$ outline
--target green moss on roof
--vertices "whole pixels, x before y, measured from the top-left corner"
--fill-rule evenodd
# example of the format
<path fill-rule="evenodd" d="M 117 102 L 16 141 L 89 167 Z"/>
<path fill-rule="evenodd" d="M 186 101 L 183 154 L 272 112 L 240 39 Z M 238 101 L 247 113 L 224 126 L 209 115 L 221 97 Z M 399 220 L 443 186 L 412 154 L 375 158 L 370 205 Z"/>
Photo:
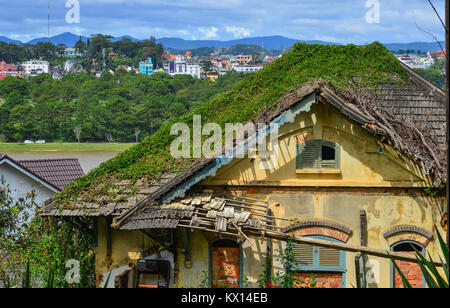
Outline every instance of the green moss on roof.
<path fill-rule="evenodd" d="M 401 82 L 406 81 L 407 77 L 406 73 L 394 56 L 378 42 L 365 46 L 348 45 L 344 46 L 336 46 L 297 44 L 293 46 L 290 52 L 268 65 L 261 71 L 245 79 L 236 85 L 233 90 L 215 97 L 192 112 L 165 125 L 155 134 L 147 138 L 142 142 L 100 166 L 84 177 L 77 180 L 64 190 L 58 197 L 61 202 L 67 206 L 71 200 L 76 200 L 80 194 L 90 194 L 107 193 L 99 188 L 101 183 L 112 178 L 128 179 L 134 181 L 144 178 L 155 180 L 164 173 L 177 173 L 192 165 L 196 160 L 176 160 L 172 158 L 169 152 L 170 145 L 175 137 L 170 135 L 170 128 L 172 124 L 182 122 L 192 126 L 192 118 L 194 114 L 202 115 L 202 123 L 214 122 L 219 124 L 245 122 L 257 117 L 257 111 L 266 106 L 272 105 L 294 87 L 301 85 L 315 79 L 321 79 L 330 83 L 338 89 L 344 89 L 352 85 L 352 78 L 357 77 L 363 86 L 371 87 L 388 82 Z"/>

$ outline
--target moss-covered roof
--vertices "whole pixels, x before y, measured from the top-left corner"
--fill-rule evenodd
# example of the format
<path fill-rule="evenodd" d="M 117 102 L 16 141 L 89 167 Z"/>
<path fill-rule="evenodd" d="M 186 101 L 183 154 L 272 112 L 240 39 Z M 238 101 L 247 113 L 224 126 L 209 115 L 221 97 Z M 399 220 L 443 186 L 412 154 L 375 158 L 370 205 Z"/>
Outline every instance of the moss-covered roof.
<path fill-rule="evenodd" d="M 201 115 L 203 123 L 213 122 L 222 125 L 229 123 L 247 122 L 258 117 L 258 112 L 275 103 L 291 89 L 314 79 L 322 79 L 338 90 L 354 86 L 352 81 L 356 77 L 361 85 L 371 88 L 384 83 L 404 83 L 408 78 L 406 71 L 395 57 L 378 42 L 365 46 L 336 46 L 297 44 L 287 53 L 258 72 L 239 83 L 229 92 L 219 95 L 190 113 L 165 125 L 156 133 L 130 149 L 105 163 L 85 176 L 75 181 L 56 197 L 61 207 L 68 207 L 82 195 L 89 198 L 94 202 L 95 196 L 106 196 L 113 201 L 119 189 L 112 184 L 118 180 L 126 181 L 129 197 L 138 193 L 134 188 L 137 181 L 157 181 L 163 174 L 172 173 L 176 174 L 197 162 L 193 159 L 177 160 L 171 157 L 169 147 L 175 136 L 170 136 L 170 129 L 173 123 L 185 123 L 191 126 L 193 114 Z"/>

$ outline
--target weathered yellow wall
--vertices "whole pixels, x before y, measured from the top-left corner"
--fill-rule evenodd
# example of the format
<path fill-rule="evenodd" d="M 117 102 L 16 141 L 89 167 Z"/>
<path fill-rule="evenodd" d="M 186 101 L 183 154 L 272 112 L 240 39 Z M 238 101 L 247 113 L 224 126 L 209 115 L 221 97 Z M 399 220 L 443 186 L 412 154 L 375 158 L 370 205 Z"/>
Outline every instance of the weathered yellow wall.
<path fill-rule="evenodd" d="M 426 179 L 419 168 L 407 160 L 389 152 L 387 148 L 383 155 L 378 154 L 379 146 L 375 137 L 331 107 L 323 104 L 317 104 L 312 107 L 311 112 L 298 115 L 295 122 L 286 124 L 280 128 L 278 164 L 278 168 L 271 170 L 264 170 L 260 168 L 261 159 L 237 159 L 231 164 L 219 171 L 215 177 L 204 181 L 202 185 L 234 185 L 318 187 L 426 187 Z M 314 174 L 296 174 L 296 149 L 298 137 L 308 140 L 326 140 L 339 144 L 341 148 L 341 174 L 332 173 Z"/>
<path fill-rule="evenodd" d="M 424 188 L 430 186 L 429 180 L 417 165 L 386 147 L 381 155 L 377 141 L 372 135 L 328 105 L 318 104 L 312 107 L 311 112 L 298 115 L 295 122 L 284 126 L 280 130 L 278 167 L 274 170 L 263 170 L 259 168 L 260 159 L 237 159 L 231 164 L 218 171 L 216 176 L 207 179 L 198 186 L 205 188 L 221 188 L 226 187 L 232 192 L 267 201 L 277 217 L 302 220 L 320 219 L 345 226 L 354 232 L 348 243 L 352 245 L 360 245 L 360 211 L 365 210 L 367 214 L 368 228 L 368 247 L 389 250 L 390 245 L 382 234 L 394 227 L 409 225 L 420 227 L 434 234 L 434 224 L 439 225 L 441 215 L 437 201 L 425 195 Z M 296 150 L 297 140 L 302 138 L 307 140 L 320 139 L 335 142 L 341 146 L 341 162 L 340 173 L 326 173 L 298 174 L 296 170 Z M 192 268 L 186 270 L 182 245 L 179 243 L 178 268 L 175 281 L 178 286 L 189 287 L 198 287 L 203 279 L 202 271 L 208 268 L 210 235 L 195 230 L 192 234 Z M 138 232 L 113 231 L 113 242 L 112 267 L 118 267 L 132 261 L 129 257 L 129 252 L 135 252 L 150 247 L 151 243 Z M 261 272 L 261 265 L 265 262 L 266 244 L 258 239 L 251 239 L 257 249 L 253 249 L 247 241 L 243 246 L 243 275 L 249 278 L 250 286 L 255 286 Z M 372 258 L 379 261 L 379 283 L 370 287 L 390 287 L 391 280 L 390 263 L 387 259 Z M 100 232 L 99 246 L 97 250 L 97 273 L 104 273 L 108 266 L 105 249 L 104 232 Z M 356 286 L 354 267 L 354 254 L 347 252 L 347 264 L 346 287 Z M 438 252 L 437 242 L 431 242 L 426 250 L 436 257 Z M 273 252 L 283 249 L 281 242 L 274 242 Z M 275 262 L 275 269 L 280 269 L 280 264 Z M 285 227 L 290 223 L 284 223 L 279 225 Z"/>
<path fill-rule="evenodd" d="M 185 263 L 185 257 L 183 253 L 183 249 L 179 248 L 178 261 L 179 269 L 175 279 L 178 287 L 193 288 L 200 287 L 206 276 L 203 272 L 209 269 L 209 242 L 215 239 L 215 235 L 208 234 L 201 231 L 195 231 L 191 233 L 192 252 L 191 256 L 192 264 L 192 268 L 186 268 Z M 257 281 L 261 272 L 261 264 L 265 263 L 266 253 L 266 243 L 259 240 L 251 240 L 255 247 L 254 248 L 247 242 L 242 245 L 242 261 L 243 277 L 247 278 L 250 285 L 257 286 Z"/>
<path fill-rule="evenodd" d="M 106 223 L 106 219 L 100 218 L 98 224 L 98 247 L 95 248 L 96 261 L 95 268 L 98 281 L 103 279 L 100 278 L 112 270 L 125 266 L 135 264 L 137 260 L 142 258 L 145 251 L 155 246 L 156 245 L 140 232 L 136 231 L 126 231 L 112 230 L 112 248 L 110 257 L 107 251 Z M 106 279 L 108 277 L 102 277 Z"/>
<path fill-rule="evenodd" d="M 365 210 L 367 214 L 368 228 L 368 247 L 390 250 L 390 245 L 382 234 L 395 227 L 406 225 L 416 226 L 434 234 L 434 224 L 439 225 L 441 214 L 438 201 L 426 196 L 423 189 L 430 185 L 429 179 L 424 175 L 421 169 L 409 160 L 398 155 L 390 149 L 384 148 L 384 154 L 379 154 L 379 145 L 374 137 L 358 125 L 349 120 L 330 106 L 321 104 L 314 105 L 310 113 L 300 114 L 294 123 L 283 126 L 280 130 L 278 168 L 274 170 L 263 170 L 259 167 L 260 159 L 240 159 L 221 169 L 215 177 L 207 179 L 201 184 L 205 187 L 226 186 L 230 190 L 249 197 L 268 201 L 276 217 L 295 219 L 302 221 L 317 219 L 337 223 L 351 229 L 353 234 L 348 243 L 352 245 L 360 245 L 360 211 Z M 335 142 L 341 146 L 341 158 L 340 174 L 330 173 L 297 174 L 296 169 L 296 147 L 298 139 L 312 140 L 317 139 Z M 391 283 L 390 263 L 387 259 L 369 258 L 379 261 L 379 284 L 373 284 L 369 287 L 390 287 Z M 356 286 L 354 267 L 355 254 L 347 253 L 347 287 Z M 426 251 L 437 257 L 439 249 L 435 242 L 431 242 Z M 260 270 L 261 263 L 254 262 L 249 272 Z M 281 243 L 275 242 L 274 251 L 283 249 Z M 279 226 L 286 227 L 290 223 L 283 223 Z M 281 269 L 281 265 L 276 263 L 275 268 Z"/>

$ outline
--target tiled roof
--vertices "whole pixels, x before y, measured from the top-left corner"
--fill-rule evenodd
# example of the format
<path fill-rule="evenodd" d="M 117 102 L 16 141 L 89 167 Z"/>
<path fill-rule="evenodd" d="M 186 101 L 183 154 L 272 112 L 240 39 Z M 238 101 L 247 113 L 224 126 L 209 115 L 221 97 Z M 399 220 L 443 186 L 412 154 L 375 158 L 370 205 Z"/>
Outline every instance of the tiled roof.
<path fill-rule="evenodd" d="M 38 176 L 53 186 L 61 190 L 62 190 L 70 183 L 76 179 L 84 175 L 83 171 L 78 160 L 79 159 L 50 159 L 48 160 L 35 160 L 17 161 L 19 164 L 34 174 Z"/>
<path fill-rule="evenodd" d="M 96 195 L 94 198 L 89 195 L 83 195 L 69 208 L 60 210 L 54 201 L 50 198 L 48 204 L 42 208 L 40 216 L 60 216 L 64 217 L 81 216 L 90 216 L 94 217 L 101 216 L 119 216 L 124 212 L 137 206 L 140 202 L 153 194 L 176 176 L 175 174 L 164 174 L 159 181 L 153 181 L 149 183 L 145 181 L 140 180 L 135 183 L 138 192 L 135 195 L 130 188 L 131 181 L 125 180 L 110 179 L 109 182 L 114 183 L 109 189 L 108 193 L 115 193 L 116 197 L 112 200 L 108 197 L 104 195 Z M 133 195 L 131 198 L 129 195 Z"/>

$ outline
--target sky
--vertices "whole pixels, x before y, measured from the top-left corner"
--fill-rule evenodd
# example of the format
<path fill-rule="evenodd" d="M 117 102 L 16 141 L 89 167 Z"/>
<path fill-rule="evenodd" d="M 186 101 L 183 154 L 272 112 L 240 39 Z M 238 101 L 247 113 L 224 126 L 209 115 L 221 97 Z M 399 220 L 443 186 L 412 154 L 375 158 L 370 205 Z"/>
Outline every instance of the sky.
<path fill-rule="evenodd" d="M 362 44 L 375 41 L 386 43 L 404 43 L 420 41 L 435 41 L 432 37 L 417 28 L 417 26 L 444 41 L 444 29 L 427 0 L 234 0 L 171 0 L 51 0 L 51 36 L 67 32 L 86 36 L 99 33 L 117 36 L 128 35 L 142 40 L 153 36 L 157 38 L 170 37 L 199 40 L 205 39 L 216 40 L 228 40 L 247 37 L 279 35 L 300 40 L 320 40 L 338 43 L 347 43 Z M 3 14 L 0 20 L 0 35 L 25 42 L 38 37 L 47 37 L 48 0 L 0 0 Z M 445 0 L 432 0 L 441 16 L 445 19 Z M 79 5 L 79 24 L 76 14 Z M 70 18 L 65 18 L 68 13 Z"/>

